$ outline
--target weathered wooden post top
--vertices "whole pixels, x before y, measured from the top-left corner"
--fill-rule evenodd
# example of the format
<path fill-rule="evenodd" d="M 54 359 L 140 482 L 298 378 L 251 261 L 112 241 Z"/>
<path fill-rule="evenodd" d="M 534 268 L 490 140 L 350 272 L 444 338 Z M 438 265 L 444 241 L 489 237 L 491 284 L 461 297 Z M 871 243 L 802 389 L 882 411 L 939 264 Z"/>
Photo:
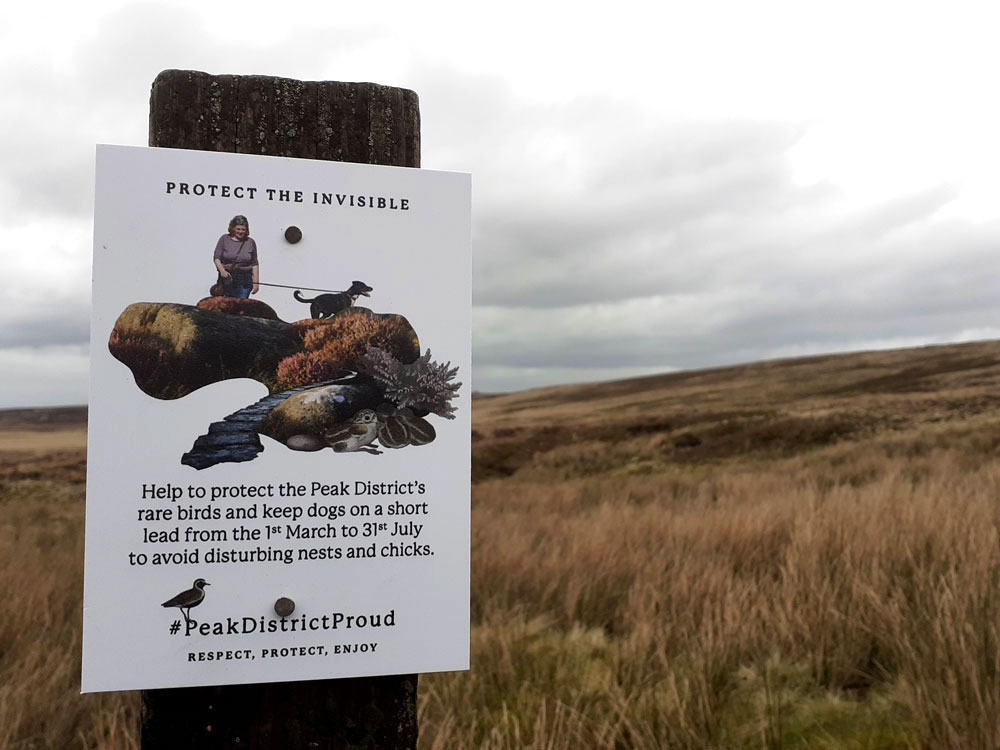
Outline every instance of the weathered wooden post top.
<path fill-rule="evenodd" d="M 420 167 L 420 121 L 418 97 L 413 91 L 370 83 L 351 83 L 327 81 L 307 82 L 284 78 L 260 76 L 215 75 L 194 71 L 168 70 L 159 74 L 151 87 L 149 126 L 149 146 L 231 152 L 412 167 Z"/>
<path fill-rule="evenodd" d="M 149 146 L 412 167 L 420 167 L 420 122 L 418 98 L 413 91 L 370 83 L 312 82 L 265 76 L 213 75 L 195 71 L 169 70 L 160 73 L 152 85 L 149 121 Z M 417 675 L 152 690 L 143 692 L 143 749 L 192 748 L 415 748 L 417 736 L 416 707 Z"/>

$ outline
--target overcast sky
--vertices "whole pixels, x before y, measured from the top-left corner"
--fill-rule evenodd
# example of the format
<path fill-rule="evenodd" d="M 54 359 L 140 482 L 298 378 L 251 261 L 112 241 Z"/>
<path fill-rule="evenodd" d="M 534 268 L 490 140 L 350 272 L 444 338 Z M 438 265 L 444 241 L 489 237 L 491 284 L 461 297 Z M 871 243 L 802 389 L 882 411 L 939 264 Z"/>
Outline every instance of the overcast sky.
<path fill-rule="evenodd" d="M 1000 61 L 992 3 L 687 1 L 659 3 L 502 3 L 487 11 L 469 2 L 252 4 L 223 2 L 122 3 L 99 0 L 88 4 L 19 3 L 5 10 L 0 35 L 3 137 L 0 141 L 0 288 L 6 321 L 0 328 L 0 408 L 85 402 L 95 143 L 146 145 L 149 87 L 160 70 L 174 68 L 319 80 L 370 81 L 415 89 L 421 100 L 423 167 L 473 173 L 474 389 L 500 391 L 807 354 L 1000 337 L 1000 228 L 997 72 Z"/>

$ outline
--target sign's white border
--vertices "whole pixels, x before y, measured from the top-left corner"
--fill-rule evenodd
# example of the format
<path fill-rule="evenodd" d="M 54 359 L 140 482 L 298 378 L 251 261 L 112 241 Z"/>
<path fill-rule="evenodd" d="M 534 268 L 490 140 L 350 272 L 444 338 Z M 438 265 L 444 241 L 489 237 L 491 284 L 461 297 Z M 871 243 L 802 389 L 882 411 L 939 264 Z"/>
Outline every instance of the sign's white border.
<path fill-rule="evenodd" d="M 467 669 L 469 662 L 469 575 L 471 376 L 470 176 L 458 173 L 193 151 L 99 146 L 97 155 L 82 687 L 83 692 L 328 678 Z M 216 279 L 211 253 L 234 214 L 246 215 L 259 250 L 260 281 L 340 291 L 357 278 L 374 288 L 370 298 L 359 301 L 375 312 L 405 315 L 434 361 L 458 367 L 459 392 L 453 421 L 429 415 L 437 432 L 434 442 L 380 453 L 298 452 L 262 435 L 263 452 L 251 461 L 193 469 L 179 461 L 211 424 L 267 395 L 266 386 L 247 378 L 222 380 L 170 401 L 141 392 L 131 370 L 109 352 L 108 340 L 122 311 L 136 303 L 196 305 Z M 238 540 L 239 531 L 287 526 L 290 517 L 262 518 L 275 511 L 304 514 L 296 523 L 319 527 L 353 525 L 359 537 Z M 308 306 L 293 299 L 291 289 L 264 286 L 257 296 L 287 322 L 308 318 Z M 208 581 L 203 602 L 187 611 L 162 605 L 200 579 Z M 341 559 L 299 560 L 299 549 L 341 548 Z M 253 548 L 261 550 L 259 562 L 205 562 Z M 295 612 L 282 620 L 273 609 L 280 596 L 294 600 Z M 253 507 L 257 518 L 225 519 L 225 513 Z M 300 228 L 303 240 L 291 245 L 283 236 L 289 225 Z M 307 487 L 304 497 L 279 496 L 284 486 Z M 369 537 L 359 525 L 377 522 Z M 156 518 L 156 511 L 168 509 L 171 519 Z"/>

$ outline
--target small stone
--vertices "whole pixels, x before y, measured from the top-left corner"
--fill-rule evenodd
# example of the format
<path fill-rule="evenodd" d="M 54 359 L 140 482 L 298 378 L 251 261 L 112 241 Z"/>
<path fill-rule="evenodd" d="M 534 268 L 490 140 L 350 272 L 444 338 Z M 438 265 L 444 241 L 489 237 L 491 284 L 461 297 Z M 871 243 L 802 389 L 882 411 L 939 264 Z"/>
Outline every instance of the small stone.
<path fill-rule="evenodd" d="M 317 451 L 327 446 L 317 436 L 309 434 L 297 434 L 288 438 L 285 443 L 288 448 L 298 451 Z"/>
<path fill-rule="evenodd" d="M 425 445 L 433 441 L 436 437 L 436 432 L 433 426 L 426 420 L 420 417 L 415 417 L 407 420 L 411 444 L 416 446 Z"/>

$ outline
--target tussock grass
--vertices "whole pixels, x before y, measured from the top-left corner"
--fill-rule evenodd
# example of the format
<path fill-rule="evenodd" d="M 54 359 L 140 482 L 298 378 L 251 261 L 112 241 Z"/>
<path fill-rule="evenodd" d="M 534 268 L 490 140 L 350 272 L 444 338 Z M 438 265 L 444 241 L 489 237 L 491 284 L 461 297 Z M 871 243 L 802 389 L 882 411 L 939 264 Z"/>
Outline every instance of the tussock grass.
<path fill-rule="evenodd" d="M 774 470 L 725 472 L 684 482 L 653 477 L 572 481 L 553 484 L 486 482 L 475 488 L 473 571 L 474 667 L 470 674 L 425 676 L 422 741 L 427 747 L 563 747 L 595 747 L 1000 747 L 1000 653 L 998 649 L 1000 558 L 997 495 L 1000 467 L 991 465 L 969 475 L 949 453 L 929 456 L 937 471 L 915 483 L 905 458 L 880 460 L 878 474 L 860 488 L 849 481 L 820 488 L 803 459 L 788 460 Z M 851 478 L 860 468 L 846 461 L 840 465 Z"/>
<path fill-rule="evenodd" d="M 0 623 L 0 747 L 5 750 L 45 748 L 102 748 L 128 750 L 138 749 L 138 697 L 133 692 L 80 696 L 83 535 L 83 485 L 79 482 L 54 479 L 16 479 L 3 483 L 0 494 L 0 601 L 5 602 Z M 34 461 L 22 461 L 22 473 L 49 473 L 54 465 L 43 456 Z M 82 450 L 75 457 L 82 464 Z"/>
<path fill-rule="evenodd" d="M 943 750 L 1000 748 L 1000 414 L 996 413 L 1000 343 L 979 344 L 787 361 L 591 386 L 544 390 L 477 400 L 475 416 L 472 573 L 472 671 L 422 676 L 419 691 L 420 748 L 494 750 L 595 748 Z M 8 611 L 0 621 L 0 748 L 135 748 L 138 718 L 135 694 L 78 697 L 82 514 L 82 451 L 0 455 L 0 588 Z"/>

